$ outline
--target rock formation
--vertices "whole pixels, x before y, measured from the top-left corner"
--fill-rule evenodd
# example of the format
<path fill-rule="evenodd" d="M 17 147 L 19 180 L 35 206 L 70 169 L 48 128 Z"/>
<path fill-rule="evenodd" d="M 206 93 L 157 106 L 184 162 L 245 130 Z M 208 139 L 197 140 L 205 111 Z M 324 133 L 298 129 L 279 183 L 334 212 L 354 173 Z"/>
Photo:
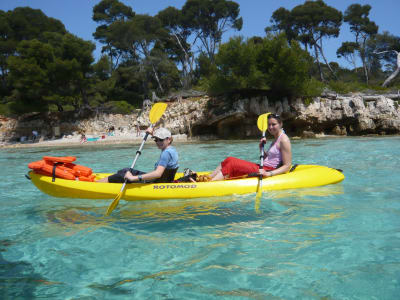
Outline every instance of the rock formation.
<path fill-rule="evenodd" d="M 159 124 L 168 128 L 176 135 L 186 135 L 192 138 L 243 138 L 258 137 L 259 133 L 256 124 L 257 117 L 261 114 L 267 112 L 273 112 L 281 115 L 284 122 L 284 128 L 291 136 L 314 137 L 321 134 L 346 135 L 387 134 L 400 134 L 400 120 L 399 95 L 365 95 L 356 93 L 348 95 L 325 94 L 315 98 L 309 103 L 299 98 L 291 100 L 285 98 L 279 101 L 272 101 L 264 96 L 235 100 L 215 98 L 211 98 L 206 95 L 186 98 L 176 97 L 169 105 Z M 64 135 L 77 135 L 83 132 L 87 135 L 101 135 L 106 133 L 110 128 L 114 128 L 115 135 L 135 134 L 138 128 L 143 130 L 148 126 L 149 122 L 148 116 L 150 107 L 134 111 L 131 115 L 109 114 L 97 114 L 92 117 L 84 119 L 75 119 L 73 113 L 67 113 L 29 114 L 17 119 L 0 117 L 0 143 L 19 141 L 22 136 L 30 136 L 33 130 L 38 130 L 42 139 L 50 139 Z"/>

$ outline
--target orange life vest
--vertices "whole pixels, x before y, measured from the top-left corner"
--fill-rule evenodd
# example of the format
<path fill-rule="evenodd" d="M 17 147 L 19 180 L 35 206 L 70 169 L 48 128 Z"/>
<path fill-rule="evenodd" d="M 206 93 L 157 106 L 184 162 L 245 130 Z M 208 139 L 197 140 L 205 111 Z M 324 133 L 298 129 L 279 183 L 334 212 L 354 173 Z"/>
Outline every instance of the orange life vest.
<path fill-rule="evenodd" d="M 58 162 L 67 163 L 71 163 L 75 161 L 76 159 L 76 157 L 74 156 L 56 157 L 49 156 L 45 156 L 44 155 L 43 160 L 48 161 L 55 163 Z"/>
<path fill-rule="evenodd" d="M 28 166 L 31 169 L 36 173 L 49 176 L 53 176 L 53 182 L 55 177 L 70 180 L 74 180 L 89 181 L 93 182 L 95 178 L 91 168 L 71 163 L 76 160 L 76 157 L 71 156 L 63 157 L 56 157 L 44 156 L 42 160 L 29 163 Z"/>

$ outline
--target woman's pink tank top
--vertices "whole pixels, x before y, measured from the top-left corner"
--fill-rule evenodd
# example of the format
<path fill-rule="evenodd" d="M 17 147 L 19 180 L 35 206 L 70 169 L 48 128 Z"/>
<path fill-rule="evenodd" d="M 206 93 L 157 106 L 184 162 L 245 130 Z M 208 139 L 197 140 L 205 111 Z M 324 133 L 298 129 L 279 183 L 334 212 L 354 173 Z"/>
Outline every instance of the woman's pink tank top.
<path fill-rule="evenodd" d="M 263 164 L 265 166 L 277 169 L 282 163 L 282 156 L 279 145 L 279 142 L 284 132 L 282 132 L 276 141 L 271 143 L 271 144 L 267 152 L 267 157 L 264 159 Z"/>

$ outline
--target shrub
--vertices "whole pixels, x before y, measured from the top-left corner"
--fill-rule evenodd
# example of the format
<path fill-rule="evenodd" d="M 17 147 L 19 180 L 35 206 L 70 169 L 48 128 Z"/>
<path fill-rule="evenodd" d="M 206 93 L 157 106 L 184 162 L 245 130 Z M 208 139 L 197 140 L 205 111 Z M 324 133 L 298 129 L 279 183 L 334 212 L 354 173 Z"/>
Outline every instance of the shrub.
<path fill-rule="evenodd" d="M 11 115 L 11 112 L 8 104 L 0 104 L 0 115 L 9 116 Z"/>
<path fill-rule="evenodd" d="M 111 113 L 126 114 L 130 114 L 135 108 L 134 106 L 125 101 L 110 101 L 105 104 L 105 108 L 111 112 Z"/>
<path fill-rule="evenodd" d="M 320 81 L 314 78 L 312 78 L 310 79 L 305 81 L 303 88 L 303 93 L 300 95 L 303 96 L 305 98 L 311 98 L 315 97 L 320 96 L 323 90 L 324 86 L 324 84 Z"/>
<path fill-rule="evenodd" d="M 246 41 L 241 37 L 232 38 L 226 43 L 221 46 L 215 59 L 216 71 L 208 76 L 207 80 L 202 83 L 208 83 L 208 91 L 212 94 L 217 94 L 228 93 L 239 90 L 271 90 L 272 97 L 289 96 L 302 94 L 307 87 L 307 82 L 309 77 L 310 55 L 302 49 L 296 41 L 289 45 L 284 35 L 274 36 L 270 35 L 263 39 L 250 39 Z"/>

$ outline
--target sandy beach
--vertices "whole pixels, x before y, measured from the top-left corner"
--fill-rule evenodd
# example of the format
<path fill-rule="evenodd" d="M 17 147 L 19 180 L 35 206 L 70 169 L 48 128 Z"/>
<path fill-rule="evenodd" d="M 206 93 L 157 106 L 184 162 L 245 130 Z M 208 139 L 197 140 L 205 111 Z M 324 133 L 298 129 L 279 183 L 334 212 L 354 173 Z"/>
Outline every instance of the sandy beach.
<path fill-rule="evenodd" d="M 105 138 L 99 138 L 95 141 L 88 141 L 81 144 L 80 136 L 69 136 L 51 140 L 40 140 L 35 142 L 29 141 L 19 142 L 5 143 L 0 145 L 0 148 L 20 148 L 43 147 L 60 147 L 64 146 L 73 147 L 82 147 L 98 145 L 126 144 L 139 144 L 143 141 L 143 136 L 138 136 L 135 134 L 123 134 L 125 135 L 109 136 L 105 136 Z M 174 141 L 180 142 L 184 142 L 188 141 L 187 137 L 184 133 L 180 135 L 173 135 Z M 148 140 L 151 138 L 149 136 Z"/>

